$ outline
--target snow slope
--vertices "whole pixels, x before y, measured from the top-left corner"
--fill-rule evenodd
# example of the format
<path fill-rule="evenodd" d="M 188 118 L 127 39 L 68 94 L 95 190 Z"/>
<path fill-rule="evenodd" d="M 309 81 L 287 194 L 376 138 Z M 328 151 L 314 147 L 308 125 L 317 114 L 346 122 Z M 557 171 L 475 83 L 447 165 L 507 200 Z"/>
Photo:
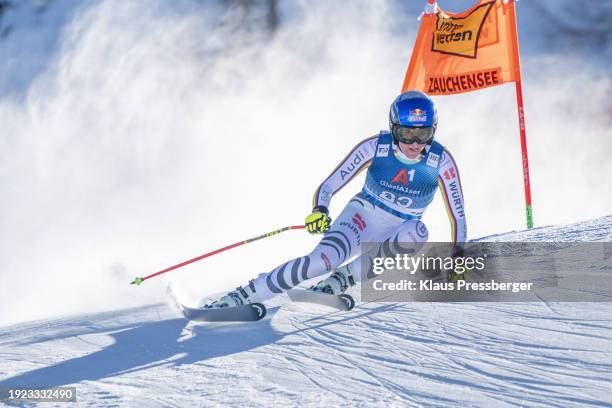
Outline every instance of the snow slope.
<path fill-rule="evenodd" d="M 253 324 L 192 324 L 177 316 L 175 311 L 164 304 L 13 325 L 0 330 L 0 386 L 26 385 L 49 386 L 76 385 L 80 406 L 263 406 L 337 406 L 383 404 L 387 406 L 610 406 L 612 402 L 612 305 L 608 303 L 482 303 L 460 304 L 421 303 L 361 303 L 352 312 L 331 312 L 327 309 L 288 303 L 283 297 L 271 305 L 268 318 Z M 484 238 L 488 240 L 543 241 L 561 240 L 586 241 L 610 241 L 612 237 L 612 215 L 578 224 L 549 227 Z"/>

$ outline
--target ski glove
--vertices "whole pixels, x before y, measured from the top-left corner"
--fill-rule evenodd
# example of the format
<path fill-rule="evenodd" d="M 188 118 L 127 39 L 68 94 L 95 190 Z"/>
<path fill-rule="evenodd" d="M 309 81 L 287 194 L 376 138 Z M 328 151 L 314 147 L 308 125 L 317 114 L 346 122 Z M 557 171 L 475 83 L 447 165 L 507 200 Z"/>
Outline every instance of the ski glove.
<path fill-rule="evenodd" d="M 456 244 L 451 251 L 451 256 L 454 260 L 453 264 L 454 268 L 448 271 L 448 281 L 453 282 L 457 282 L 461 280 L 466 280 L 469 276 L 471 269 L 465 267 L 464 255 L 464 251 L 462 247 Z"/>
<path fill-rule="evenodd" d="M 318 206 L 314 208 L 312 213 L 306 217 L 305 223 L 307 231 L 312 234 L 318 234 L 323 233 L 328 231 L 330 227 L 331 219 L 328 215 L 328 209 L 322 206 Z"/>

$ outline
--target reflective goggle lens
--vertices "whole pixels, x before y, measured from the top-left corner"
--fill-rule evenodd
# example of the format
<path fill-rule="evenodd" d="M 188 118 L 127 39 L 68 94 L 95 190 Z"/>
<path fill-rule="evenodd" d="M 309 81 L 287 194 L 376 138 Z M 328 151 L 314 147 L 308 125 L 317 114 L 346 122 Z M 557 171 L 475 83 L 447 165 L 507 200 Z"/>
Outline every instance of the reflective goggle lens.
<path fill-rule="evenodd" d="M 425 144 L 432 140 L 434 132 L 434 129 L 431 127 L 407 127 L 398 125 L 394 125 L 392 131 L 392 132 L 396 139 L 404 143 L 409 144 L 416 142 L 420 144 Z"/>

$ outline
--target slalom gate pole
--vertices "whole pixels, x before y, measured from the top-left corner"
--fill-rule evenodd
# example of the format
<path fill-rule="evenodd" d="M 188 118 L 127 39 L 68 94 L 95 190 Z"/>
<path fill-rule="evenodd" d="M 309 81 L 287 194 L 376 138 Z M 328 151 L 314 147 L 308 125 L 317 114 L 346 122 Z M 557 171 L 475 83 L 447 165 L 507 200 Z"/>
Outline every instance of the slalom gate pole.
<path fill-rule="evenodd" d="M 531 195 L 529 165 L 527 147 L 527 139 L 525 125 L 525 116 L 523 103 L 523 99 L 521 78 L 520 59 L 517 22 L 516 15 L 516 1 L 512 1 L 510 12 L 515 25 L 514 35 L 511 36 L 514 44 L 515 59 L 517 63 L 517 79 L 515 83 L 519 125 L 522 162 L 524 186 L 525 203 L 526 207 L 526 221 L 528 230 L 534 227 L 533 217 Z"/>
<path fill-rule="evenodd" d="M 526 135 L 524 117 L 523 100 L 522 95 L 521 82 L 517 81 L 515 84 L 516 88 L 517 100 L 519 119 L 520 135 L 521 151 L 523 170 L 524 188 L 526 211 L 526 220 L 528 229 L 532 229 L 534 224 L 533 220 L 532 203 L 531 198 L 530 179 L 528 157 Z"/>
<path fill-rule="evenodd" d="M 305 225 L 300 225 L 296 226 L 289 226 L 272 231 L 261 235 L 238 242 L 218 249 L 169 267 L 144 277 L 136 277 L 130 284 L 140 285 L 144 281 L 179 268 L 203 259 L 220 253 L 258 240 L 276 235 L 288 230 L 300 229 L 304 229 Z"/>

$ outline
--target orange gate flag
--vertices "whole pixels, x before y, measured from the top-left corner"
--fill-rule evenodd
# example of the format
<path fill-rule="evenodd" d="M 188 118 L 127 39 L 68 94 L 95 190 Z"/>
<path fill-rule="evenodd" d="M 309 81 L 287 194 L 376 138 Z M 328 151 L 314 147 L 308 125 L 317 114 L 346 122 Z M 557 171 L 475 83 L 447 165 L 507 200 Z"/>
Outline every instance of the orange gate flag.
<path fill-rule="evenodd" d="M 498 0 L 481 0 L 469 10 L 461 13 L 447 13 L 439 10 L 434 14 L 424 14 L 402 88 L 403 92 L 413 89 L 420 90 L 430 95 L 447 95 L 467 92 L 512 82 L 520 81 L 520 69 L 517 36 L 513 2 Z"/>
<path fill-rule="evenodd" d="M 467 11 L 460 13 L 445 13 L 438 8 L 435 0 L 428 0 L 401 91 L 420 90 L 430 95 L 447 95 L 468 92 L 499 85 L 509 82 L 515 82 L 522 158 L 527 228 L 533 228 L 533 218 L 524 111 L 520 70 L 520 63 L 515 4 L 515 0 L 481 0 Z"/>

